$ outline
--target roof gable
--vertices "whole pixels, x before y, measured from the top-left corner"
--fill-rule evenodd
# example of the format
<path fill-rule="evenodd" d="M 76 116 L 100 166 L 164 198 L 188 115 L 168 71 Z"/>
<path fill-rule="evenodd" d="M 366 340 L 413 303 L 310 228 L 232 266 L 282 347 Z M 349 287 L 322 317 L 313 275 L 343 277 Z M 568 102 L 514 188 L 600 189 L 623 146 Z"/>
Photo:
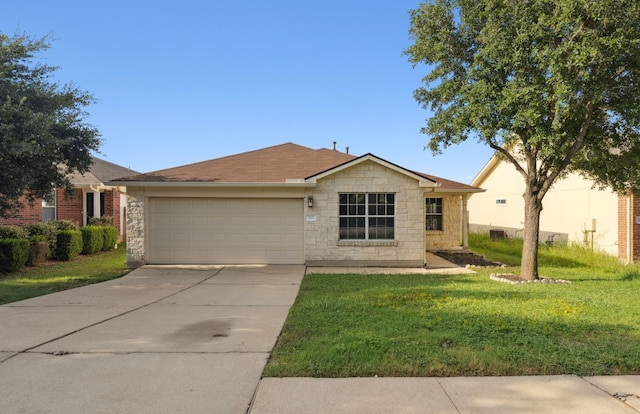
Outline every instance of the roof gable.
<path fill-rule="evenodd" d="M 371 161 L 378 164 L 407 176 L 416 180 L 419 182 L 421 187 L 437 187 L 438 185 L 435 181 L 424 175 L 421 175 L 389 162 L 370 153 L 367 154 L 313 175 L 306 178 L 306 180 L 314 182 L 319 179 L 329 176 L 345 169 L 350 168 L 366 161 Z"/>
<path fill-rule="evenodd" d="M 87 173 L 81 174 L 76 172 L 69 177 L 72 184 L 77 186 L 88 185 L 102 185 L 107 182 L 114 180 L 118 178 L 138 173 L 138 172 L 125 167 L 94 157 L 92 157 L 93 163 Z"/>

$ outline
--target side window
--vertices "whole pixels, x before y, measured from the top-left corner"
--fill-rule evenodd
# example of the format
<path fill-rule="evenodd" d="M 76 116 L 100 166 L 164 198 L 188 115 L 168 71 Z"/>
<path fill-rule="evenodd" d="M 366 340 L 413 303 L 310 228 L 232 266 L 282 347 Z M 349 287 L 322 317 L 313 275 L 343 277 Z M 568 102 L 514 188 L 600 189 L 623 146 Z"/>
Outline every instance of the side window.
<path fill-rule="evenodd" d="M 443 198 L 426 198 L 426 230 L 443 231 Z"/>

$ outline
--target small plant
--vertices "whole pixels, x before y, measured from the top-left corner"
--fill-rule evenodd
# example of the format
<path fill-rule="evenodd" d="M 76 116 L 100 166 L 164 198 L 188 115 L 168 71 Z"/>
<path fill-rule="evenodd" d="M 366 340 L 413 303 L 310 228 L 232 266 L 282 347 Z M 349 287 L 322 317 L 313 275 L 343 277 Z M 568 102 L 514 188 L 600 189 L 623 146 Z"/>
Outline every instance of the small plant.
<path fill-rule="evenodd" d="M 640 280 L 640 269 L 636 267 L 630 267 L 630 268 L 624 271 L 622 275 L 622 280 L 625 281 L 631 281 Z"/>

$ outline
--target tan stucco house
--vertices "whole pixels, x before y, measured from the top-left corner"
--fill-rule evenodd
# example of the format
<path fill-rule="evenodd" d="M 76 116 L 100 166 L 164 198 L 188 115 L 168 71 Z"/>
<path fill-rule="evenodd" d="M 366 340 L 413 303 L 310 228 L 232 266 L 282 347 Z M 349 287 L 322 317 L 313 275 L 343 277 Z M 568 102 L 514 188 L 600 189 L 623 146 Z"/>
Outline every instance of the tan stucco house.
<path fill-rule="evenodd" d="M 540 241 L 549 243 L 568 242 L 584 243 L 626 261 L 636 260 L 640 255 L 640 203 L 633 196 L 619 195 L 609 190 L 596 188 L 593 182 L 576 173 L 571 173 L 555 183 L 544 198 L 540 226 Z M 492 157 L 470 184 L 487 190 L 480 194 L 474 194 L 469 200 L 469 219 L 471 232 L 503 231 L 507 237 L 522 237 L 524 214 L 524 201 L 522 196 L 525 186 L 523 178 L 509 162 Z"/>
<path fill-rule="evenodd" d="M 120 179 L 110 184 L 126 186 L 128 199 L 127 236 L 128 262 L 131 267 L 148 264 L 326 264 L 423 266 L 427 250 L 459 249 L 466 245 L 467 216 L 466 199 L 482 189 L 406 169 L 371 154 L 356 156 L 333 149 L 313 149 L 290 143 L 280 145 L 197 163 Z"/>

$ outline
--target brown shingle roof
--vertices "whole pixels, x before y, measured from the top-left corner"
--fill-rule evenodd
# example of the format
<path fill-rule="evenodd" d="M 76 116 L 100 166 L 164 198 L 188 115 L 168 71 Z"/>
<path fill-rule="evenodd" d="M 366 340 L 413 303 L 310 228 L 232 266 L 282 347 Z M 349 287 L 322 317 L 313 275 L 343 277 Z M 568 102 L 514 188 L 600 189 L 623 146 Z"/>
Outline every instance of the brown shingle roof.
<path fill-rule="evenodd" d="M 130 176 L 133 174 L 138 174 L 138 172 L 125 167 L 94 157 L 92 157 L 93 163 L 90 168 L 90 171 L 84 174 L 74 173 L 69 178 L 73 185 L 99 185 L 116 179 L 125 176 Z"/>
<path fill-rule="evenodd" d="M 356 158 L 351 155 L 334 150 L 324 149 L 313 149 L 291 143 L 287 143 L 279 145 L 196 163 L 124 178 L 118 181 L 169 182 L 206 182 L 257 183 L 284 182 L 288 179 L 302 179 L 315 173 L 326 170 Z"/>
<path fill-rule="evenodd" d="M 232 183 L 283 183 L 289 180 L 301 180 L 329 170 L 359 158 L 355 156 L 326 148 L 314 149 L 291 143 L 286 143 L 279 145 L 196 163 L 118 179 L 117 182 L 209 182 Z M 463 193 L 479 189 L 461 183 L 417 172 L 411 172 L 438 183 L 441 190 L 459 190 Z"/>

